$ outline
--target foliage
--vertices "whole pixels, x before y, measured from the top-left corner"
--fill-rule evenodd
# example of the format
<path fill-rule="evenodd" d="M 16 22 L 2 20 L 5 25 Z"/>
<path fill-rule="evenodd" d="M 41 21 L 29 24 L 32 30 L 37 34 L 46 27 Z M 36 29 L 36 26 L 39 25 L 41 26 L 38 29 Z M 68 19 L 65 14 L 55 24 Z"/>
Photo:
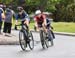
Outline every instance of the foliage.
<path fill-rule="evenodd" d="M 74 0 L 60 0 L 60 2 L 59 3 L 55 5 L 56 9 L 55 14 L 54 12 L 55 17 L 55 21 L 62 21 L 71 22 L 71 21 L 75 22 L 75 16 L 74 18 L 75 14 L 75 4 Z"/>
<path fill-rule="evenodd" d="M 40 10 L 45 11 L 52 12 L 54 15 L 54 21 L 65 21 L 70 22 L 71 21 L 75 22 L 75 0 L 0 0 L 0 2 L 2 2 L 9 5 L 12 5 L 14 9 L 18 6 L 20 5 L 24 7 L 24 8 L 28 13 L 32 13 L 37 9 L 42 9 Z"/>

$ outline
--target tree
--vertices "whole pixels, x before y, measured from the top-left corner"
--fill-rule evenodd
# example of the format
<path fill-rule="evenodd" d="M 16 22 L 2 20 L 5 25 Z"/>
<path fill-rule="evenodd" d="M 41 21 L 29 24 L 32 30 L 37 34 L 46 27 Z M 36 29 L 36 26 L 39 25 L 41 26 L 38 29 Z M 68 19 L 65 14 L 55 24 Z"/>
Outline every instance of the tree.
<path fill-rule="evenodd" d="M 65 21 L 70 22 L 71 21 L 75 21 L 75 17 L 73 16 L 75 16 L 74 12 L 75 12 L 74 8 L 75 10 L 74 5 L 75 5 L 74 0 L 60 0 L 60 2 L 59 3 L 55 5 L 56 10 L 55 13 L 55 21 Z"/>

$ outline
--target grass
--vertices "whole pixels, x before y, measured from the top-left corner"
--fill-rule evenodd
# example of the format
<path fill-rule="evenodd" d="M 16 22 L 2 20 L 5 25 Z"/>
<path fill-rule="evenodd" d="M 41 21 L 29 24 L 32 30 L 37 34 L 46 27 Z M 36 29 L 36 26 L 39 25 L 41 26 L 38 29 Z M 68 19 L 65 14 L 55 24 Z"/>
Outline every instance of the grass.
<path fill-rule="evenodd" d="M 53 22 L 52 25 L 54 27 L 54 31 L 62 32 L 66 32 L 75 33 L 75 23 L 71 22 Z M 34 23 L 30 23 L 30 29 L 33 29 L 34 27 Z"/>
<path fill-rule="evenodd" d="M 54 26 L 54 31 L 62 32 L 66 32 L 75 33 L 75 23 L 71 22 L 70 23 L 66 22 L 61 22 L 55 23 L 56 22 L 52 23 L 53 28 Z"/>
<path fill-rule="evenodd" d="M 34 23 L 30 23 L 30 29 L 33 29 L 34 27 Z"/>

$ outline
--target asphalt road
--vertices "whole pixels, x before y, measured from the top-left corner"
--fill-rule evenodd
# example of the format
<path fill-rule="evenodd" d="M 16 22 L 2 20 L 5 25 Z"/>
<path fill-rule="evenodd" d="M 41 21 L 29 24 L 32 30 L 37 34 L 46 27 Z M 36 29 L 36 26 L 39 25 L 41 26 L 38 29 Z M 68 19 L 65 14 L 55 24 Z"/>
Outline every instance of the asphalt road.
<path fill-rule="evenodd" d="M 56 35 L 56 39 L 54 39 L 54 46 L 52 47 L 47 48 L 49 49 L 42 49 L 42 47 L 39 41 L 40 39 L 39 38 L 39 34 L 35 34 L 34 32 L 34 36 L 36 37 L 34 37 L 35 41 L 35 46 L 34 50 L 31 51 L 28 47 L 26 51 L 22 51 L 19 45 L 13 45 L 9 46 L 11 45 L 6 45 L 4 46 L 5 45 L 0 46 L 0 58 L 75 58 L 75 37 L 68 36 Z M 37 41 L 37 42 L 36 43 L 36 41 Z"/>

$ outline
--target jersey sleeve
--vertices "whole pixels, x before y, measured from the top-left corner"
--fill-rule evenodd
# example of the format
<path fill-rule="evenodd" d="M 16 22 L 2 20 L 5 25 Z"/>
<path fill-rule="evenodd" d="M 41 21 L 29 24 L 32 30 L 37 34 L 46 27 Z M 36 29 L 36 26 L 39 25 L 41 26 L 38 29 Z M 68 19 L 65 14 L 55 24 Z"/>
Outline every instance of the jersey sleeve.
<path fill-rule="evenodd" d="M 30 19 L 29 15 L 25 12 L 25 19 L 30 21 Z"/>

